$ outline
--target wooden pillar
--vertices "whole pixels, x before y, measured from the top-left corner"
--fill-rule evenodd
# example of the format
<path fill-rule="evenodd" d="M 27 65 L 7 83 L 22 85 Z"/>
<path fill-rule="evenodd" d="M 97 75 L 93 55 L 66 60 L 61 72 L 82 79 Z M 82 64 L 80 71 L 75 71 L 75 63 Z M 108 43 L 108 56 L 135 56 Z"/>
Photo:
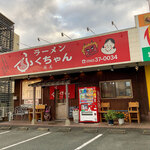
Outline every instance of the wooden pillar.
<path fill-rule="evenodd" d="M 36 121 L 35 116 L 35 106 L 36 94 L 36 87 L 33 87 L 33 115 L 32 124 L 34 125 Z"/>
<path fill-rule="evenodd" d="M 66 90 L 66 119 L 65 124 L 66 126 L 70 125 L 69 114 L 69 105 L 68 92 L 68 83 L 65 84 Z"/>
<path fill-rule="evenodd" d="M 41 87 L 41 96 L 42 104 L 44 104 L 43 99 L 43 87 Z"/>
<path fill-rule="evenodd" d="M 68 85 L 67 82 L 65 88 L 66 86 L 66 117 L 68 120 L 69 116 L 68 118 L 69 107 L 68 94 Z"/>

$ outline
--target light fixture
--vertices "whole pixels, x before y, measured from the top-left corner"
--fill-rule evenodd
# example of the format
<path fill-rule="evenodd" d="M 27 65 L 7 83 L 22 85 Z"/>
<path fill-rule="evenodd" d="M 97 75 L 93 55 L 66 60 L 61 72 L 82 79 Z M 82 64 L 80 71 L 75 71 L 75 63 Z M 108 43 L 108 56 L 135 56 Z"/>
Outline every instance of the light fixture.
<path fill-rule="evenodd" d="M 113 71 L 114 71 L 114 66 L 112 65 L 110 70 Z"/>
<path fill-rule="evenodd" d="M 139 69 L 139 67 L 138 63 L 136 63 L 135 70 L 138 71 Z"/>
<path fill-rule="evenodd" d="M 65 33 L 61 32 L 61 36 L 63 37 L 64 36 L 68 37 L 71 41 L 73 39 L 71 38 L 67 35 Z"/>
<path fill-rule="evenodd" d="M 69 79 L 71 77 L 67 74 L 64 74 L 64 79 Z"/>
<path fill-rule="evenodd" d="M 22 43 L 18 42 L 20 43 L 17 43 L 18 47 L 20 44 L 28 47 L 30 48 L 32 47 L 26 44 Z"/>
<path fill-rule="evenodd" d="M 30 80 L 30 77 L 29 74 L 27 79 Z"/>
<path fill-rule="evenodd" d="M 47 42 L 48 43 L 52 43 L 42 38 L 38 37 L 37 39 L 40 43 L 41 40 Z"/>
<path fill-rule="evenodd" d="M 79 74 L 80 78 L 84 78 L 85 77 L 85 73 L 84 72 L 80 72 L 80 76 Z"/>
<path fill-rule="evenodd" d="M 103 72 L 99 69 L 97 69 L 97 75 L 100 76 L 101 76 Z"/>
<path fill-rule="evenodd" d="M 54 80 L 54 76 L 52 74 L 49 78 L 50 80 Z"/>
<path fill-rule="evenodd" d="M 91 31 L 95 36 L 95 32 L 93 31 L 88 27 L 87 26 L 87 31 Z"/>
<path fill-rule="evenodd" d="M 115 25 L 114 21 L 110 22 L 112 23 L 112 26 L 113 24 L 118 31 L 118 29 L 116 25 Z"/>

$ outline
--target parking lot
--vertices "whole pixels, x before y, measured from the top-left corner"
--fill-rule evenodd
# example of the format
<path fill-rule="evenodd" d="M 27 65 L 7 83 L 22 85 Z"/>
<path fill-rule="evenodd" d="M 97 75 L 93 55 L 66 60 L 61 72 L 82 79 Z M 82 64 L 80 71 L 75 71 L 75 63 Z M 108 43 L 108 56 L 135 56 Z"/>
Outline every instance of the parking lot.
<path fill-rule="evenodd" d="M 86 150 L 92 150 L 90 149 L 99 150 L 142 150 L 140 149 L 146 150 L 150 149 L 150 140 L 149 129 L 146 134 L 142 134 L 144 130 L 140 129 L 113 129 L 103 128 L 95 129 L 75 128 L 71 128 L 71 130 L 67 128 L 63 128 L 63 130 L 60 129 L 62 128 L 52 128 L 51 127 L 49 131 L 43 130 L 31 129 L 25 130 L 21 130 L 17 128 L 13 128 L 15 129 L 7 130 L 0 130 L 0 150 L 8 149 L 13 150 L 26 150 L 24 149 L 33 150 L 42 150 L 40 149 L 47 150 L 81 150 L 79 149 Z"/>

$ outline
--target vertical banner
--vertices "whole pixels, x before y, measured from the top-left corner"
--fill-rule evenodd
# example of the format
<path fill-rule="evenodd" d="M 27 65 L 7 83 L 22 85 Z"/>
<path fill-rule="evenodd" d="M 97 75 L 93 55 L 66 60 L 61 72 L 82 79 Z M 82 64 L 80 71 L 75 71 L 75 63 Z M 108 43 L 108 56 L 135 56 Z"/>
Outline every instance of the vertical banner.
<path fill-rule="evenodd" d="M 63 99 L 66 98 L 65 93 L 65 85 L 60 85 L 58 86 L 50 86 L 50 100 L 54 100 L 54 96 L 55 94 L 54 93 L 56 88 L 59 92 L 59 99 Z M 75 97 L 75 84 L 69 84 L 68 87 L 68 95 L 69 99 L 74 99 Z"/>
<path fill-rule="evenodd" d="M 143 57 L 143 61 L 150 61 L 150 13 L 145 13 L 147 14 L 144 14 L 136 16 L 137 25 L 139 33 L 140 44 Z"/>

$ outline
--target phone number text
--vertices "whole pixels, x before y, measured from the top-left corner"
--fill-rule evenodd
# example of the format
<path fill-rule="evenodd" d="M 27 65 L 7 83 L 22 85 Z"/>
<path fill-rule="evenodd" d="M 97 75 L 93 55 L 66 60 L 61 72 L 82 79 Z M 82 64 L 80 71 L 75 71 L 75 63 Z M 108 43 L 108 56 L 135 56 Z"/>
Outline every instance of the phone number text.
<path fill-rule="evenodd" d="M 92 59 L 85 60 L 85 59 L 82 60 L 82 64 L 89 63 L 97 62 L 106 61 L 115 60 L 116 59 L 117 60 L 118 59 L 117 55 L 108 55 L 110 56 L 96 57 Z"/>

